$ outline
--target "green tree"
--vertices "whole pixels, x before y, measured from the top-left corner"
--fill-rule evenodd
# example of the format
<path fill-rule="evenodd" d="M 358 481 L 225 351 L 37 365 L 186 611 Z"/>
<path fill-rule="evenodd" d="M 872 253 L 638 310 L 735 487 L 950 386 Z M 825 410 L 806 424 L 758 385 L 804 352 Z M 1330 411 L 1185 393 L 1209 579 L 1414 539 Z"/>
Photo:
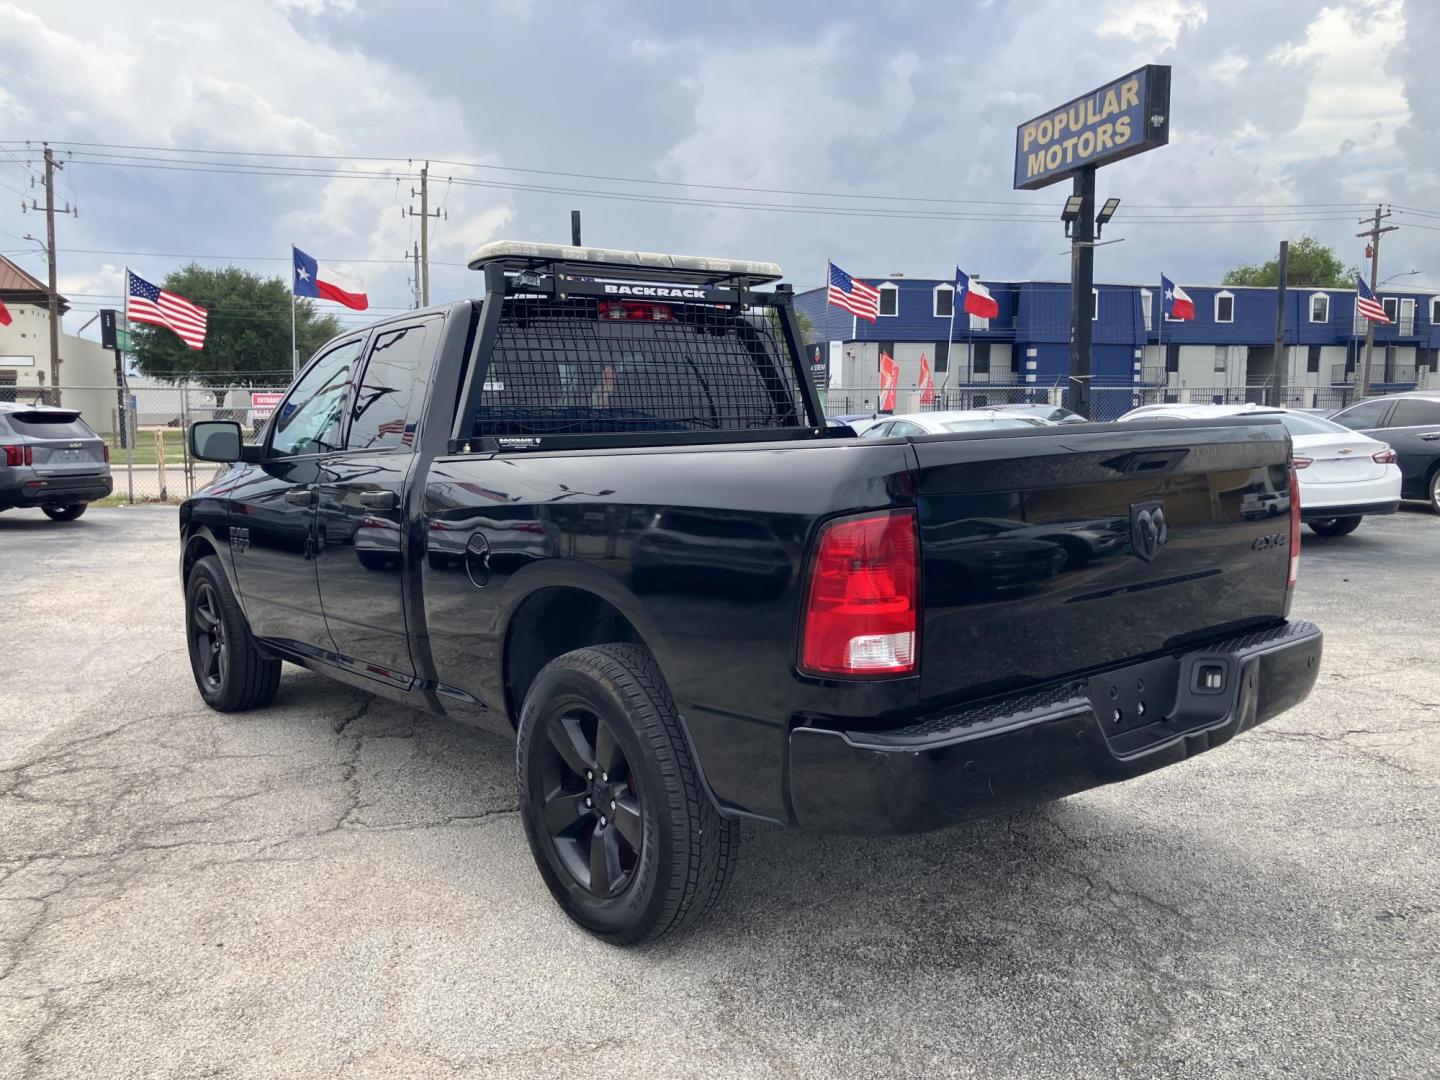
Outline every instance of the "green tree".
<path fill-rule="evenodd" d="M 1306 234 L 1290 245 L 1287 263 L 1287 287 L 1303 287 L 1353 288 L 1358 271 L 1357 267 L 1346 267 L 1334 249 Z M 1242 265 L 1229 270 L 1222 279 L 1223 285 L 1246 286 L 1276 286 L 1279 282 L 1278 257 L 1259 265 Z"/>
<path fill-rule="evenodd" d="M 213 269 L 191 264 L 166 276 L 163 287 L 208 311 L 206 342 L 201 350 L 193 350 L 169 329 L 132 322 L 135 368 L 143 374 L 170 381 L 187 381 L 210 387 L 285 385 L 291 378 L 291 295 L 286 282 L 278 277 L 264 277 L 234 266 Z M 296 305 L 296 342 L 302 361 L 343 328 L 335 316 L 318 314 L 312 301 L 301 299 Z M 216 391 L 217 404 L 223 403 L 223 392 Z"/>

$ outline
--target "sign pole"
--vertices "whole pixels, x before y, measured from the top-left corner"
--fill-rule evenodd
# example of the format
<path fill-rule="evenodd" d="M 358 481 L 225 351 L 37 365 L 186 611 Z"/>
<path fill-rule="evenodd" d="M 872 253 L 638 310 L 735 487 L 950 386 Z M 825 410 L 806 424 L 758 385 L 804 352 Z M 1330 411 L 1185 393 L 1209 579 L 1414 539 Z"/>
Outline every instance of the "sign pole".
<path fill-rule="evenodd" d="M 1095 166 L 1086 166 L 1077 171 L 1073 181 L 1073 194 L 1081 198 L 1078 215 L 1073 225 L 1071 261 L 1071 336 L 1069 356 L 1069 381 L 1067 388 L 1065 407 L 1090 419 L 1090 381 L 1092 370 L 1092 324 L 1095 206 Z"/>

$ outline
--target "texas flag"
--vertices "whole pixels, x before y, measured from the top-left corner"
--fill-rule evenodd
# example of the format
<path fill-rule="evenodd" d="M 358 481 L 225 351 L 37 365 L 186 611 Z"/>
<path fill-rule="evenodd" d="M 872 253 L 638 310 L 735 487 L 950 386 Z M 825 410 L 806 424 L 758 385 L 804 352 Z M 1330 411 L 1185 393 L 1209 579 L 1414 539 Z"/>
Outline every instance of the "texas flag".
<path fill-rule="evenodd" d="M 980 282 L 966 274 L 957 267 L 955 283 L 957 309 L 981 318 L 995 318 L 998 314 L 998 303 Z"/>
<path fill-rule="evenodd" d="M 878 408 L 879 412 L 893 413 L 896 407 L 896 391 L 898 384 L 900 372 L 899 365 L 885 352 L 880 353 L 880 363 L 881 394 Z"/>
<path fill-rule="evenodd" d="M 1196 316 L 1193 302 L 1186 292 L 1161 273 L 1162 307 L 1164 317 L 1173 320 L 1193 320 Z"/>
<path fill-rule="evenodd" d="M 292 246 L 294 268 L 292 285 L 295 296 L 331 300 L 357 310 L 368 309 L 368 299 L 362 283 L 322 264 L 301 250 Z"/>

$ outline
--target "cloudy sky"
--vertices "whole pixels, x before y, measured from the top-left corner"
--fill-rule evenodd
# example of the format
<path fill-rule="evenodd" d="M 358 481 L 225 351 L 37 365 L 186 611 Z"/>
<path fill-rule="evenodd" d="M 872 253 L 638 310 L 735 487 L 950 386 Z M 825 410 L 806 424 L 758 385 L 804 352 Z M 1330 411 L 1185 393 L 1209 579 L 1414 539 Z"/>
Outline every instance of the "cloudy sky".
<path fill-rule="evenodd" d="M 800 288 L 818 283 L 828 257 L 859 275 L 945 276 L 956 262 L 987 278 L 1065 278 L 1069 269 L 1058 214 L 1064 186 L 1024 193 L 1010 189 L 1017 123 L 1146 62 L 1173 64 L 1171 145 L 1101 170 L 1098 193 L 1124 199 L 1096 263 L 1100 280 L 1214 282 L 1231 265 L 1270 258 L 1279 239 L 1311 232 L 1360 262 L 1357 217 L 1378 199 L 1396 206 L 1381 276 L 1419 268 L 1412 283 L 1440 283 L 1440 5 L 1430 0 L 1347 0 L 1323 5 L 1242 0 L 817 3 L 610 3 L 455 0 L 146 0 L 0 0 L 0 248 L 39 275 L 45 263 L 25 234 L 43 236 L 43 218 L 19 210 L 31 191 L 39 140 L 55 142 L 67 163 L 58 190 L 81 214 L 60 220 L 61 284 L 77 305 L 72 327 L 117 298 L 125 263 L 155 281 L 192 256 L 286 276 L 290 242 L 363 278 L 380 313 L 410 305 L 411 176 L 428 157 L 440 220 L 433 241 L 432 300 L 458 298 L 477 286 L 462 262 L 475 245 L 497 237 L 567 241 L 569 209 L 583 210 L 587 244 L 774 259 Z"/>

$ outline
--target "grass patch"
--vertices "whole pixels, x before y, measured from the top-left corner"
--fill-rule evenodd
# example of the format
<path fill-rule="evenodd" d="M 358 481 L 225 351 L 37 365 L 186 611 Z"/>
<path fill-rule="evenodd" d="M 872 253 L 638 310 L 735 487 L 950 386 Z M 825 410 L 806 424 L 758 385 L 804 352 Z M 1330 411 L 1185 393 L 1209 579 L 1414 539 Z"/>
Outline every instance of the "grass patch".
<path fill-rule="evenodd" d="M 178 428 L 142 429 L 136 435 L 132 461 L 137 465 L 154 465 L 158 463 L 157 446 L 157 433 L 163 438 L 166 466 L 183 465 L 185 432 Z M 119 437 L 116 433 L 103 436 L 109 447 L 112 467 L 125 465 L 131 451 L 121 447 Z"/>

